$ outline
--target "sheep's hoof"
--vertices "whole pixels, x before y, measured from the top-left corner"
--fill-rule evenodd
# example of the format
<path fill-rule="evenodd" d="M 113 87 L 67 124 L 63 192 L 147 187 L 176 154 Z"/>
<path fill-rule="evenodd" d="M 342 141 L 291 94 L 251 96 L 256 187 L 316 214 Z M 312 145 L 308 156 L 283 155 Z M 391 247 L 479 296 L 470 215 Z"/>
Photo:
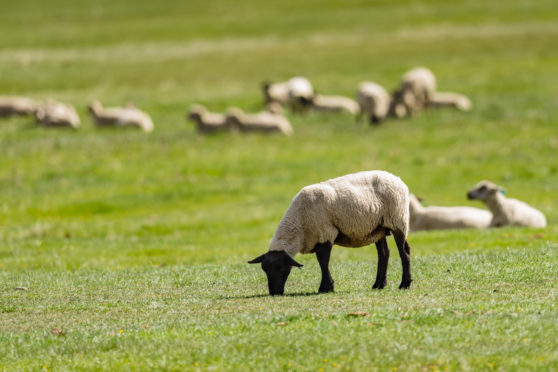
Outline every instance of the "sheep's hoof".
<path fill-rule="evenodd" d="M 403 281 L 402 281 L 399 287 L 399 289 L 408 289 L 410 287 L 412 280 L 405 280 Z"/>
<path fill-rule="evenodd" d="M 317 292 L 321 293 L 325 293 L 334 292 L 334 287 L 332 286 L 320 286 L 319 291 Z"/>
<path fill-rule="evenodd" d="M 377 282 L 375 283 L 374 284 L 372 288 L 375 289 L 382 289 L 386 286 L 386 282 L 382 282 L 382 283 Z"/>

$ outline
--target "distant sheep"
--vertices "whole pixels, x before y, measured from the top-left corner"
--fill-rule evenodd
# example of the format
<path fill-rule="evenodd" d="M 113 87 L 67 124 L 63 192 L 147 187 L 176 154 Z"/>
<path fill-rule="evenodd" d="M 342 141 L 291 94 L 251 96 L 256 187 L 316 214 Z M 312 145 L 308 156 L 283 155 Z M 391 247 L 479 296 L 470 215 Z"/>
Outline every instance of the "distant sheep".
<path fill-rule="evenodd" d="M 534 227 L 542 228 L 546 226 L 546 220 L 544 215 L 539 211 L 525 203 L 516 199 L 507 198 L 503 194 L 503 189 L 489 181 L 481 181 L 472 189 L 467 194 L 468 199 L 482 201 L 492 213 L 493 217 L 489 227 L 515 226 Z"/>
<path fill-rule="evenodd" d="M 282 105 L 291 107 L 293 109 L 298 109 L 306 107 L 310 104 L 314 94 L 314 90 L 310 81 L 303 77 L 293 77 L 287 81 L 275 83 L 269 82 L 263 83 L 262 87 L 264 95 L 265 104 L 272 102 L 276 102 Z"/>
<path fill-rule="evenodd" d="M 470 99 L 466 96 L 461 94 L 450 92 L 434 92 L 427 104 L 428 107 L 438 108 L 442 108 L 446 107 L 453 108 L 457 109 L 461 111 L 467 111 L 471 110 L 472 106 Z"/>
<path fill-rule="evenodd" d="M 305 187 L 295 196 L 280 223 L 272 239 L 268 252 L 250 261 L 251 264 L 260 263 L 268 279 L 268 287 L 270 295 L 282 295 L 287 278 L 293 266 L 302 267 L 292 258 L 298 253 L 306 254 L 315 253 L 322 272 L 322 277 L 319 292 L 330 292 L 334 290 L 334 282 L 329 271 L 329 260 L 333 244 L 349 247 L 361 247 L 375 242 L 378 253 L 378 271 L 373 288 L 382 289 L 386 284 L 386 276 L 389 254 L 386 236 L 393 233 L 399 252 L 403 268 L 403 277 L 399 288 L 407 288 L 411 285 L 410 256 L 410 247 L 406 239 L 409 225 L 409 195 L 407 186 L 397 177 L 385 171 L 366 171 L 340 177 Z"/>
<path fill-rule="evenodd" d="M 188 114 L 188 118 L 196 124 L 197 132 L 207 134 L 218 132 L 222 132 L 230 130 L 230 127 L 227 123 L 225 114 L 209 112 L 204 106 L 197 104 L 191 106 Z"/>
<path fill-rule="evenodd" d="M 47 127 L 71 127 L 75 129 L 79 127 L 80 123 L 80 119 L 74 107 L 68 104 L 51 101 L 48 102 L 38 107 L 35 113 L 36 122 Z"/>
<path fill-rule="evenodd" d="M 394 92 L 390 108 L 390 114 L 399 117 L 418 114 L 427 104 L 431 99 L 437 87 L 436 79 L 432 71 L 424 67 L 418 67 L 406 72 L 403 76 L 399 88 Z"/>
<path fill-rule="evenodd" d="M 36 103 L 31 99 L 25 97 L 9 96 L 0 97 L 0 117 L 19 116 L 23 116 L 32 115 L 36 112 L 37 107 Z"/>
<path fill-rule="evenodd" d="M 354 100 L 348 97 L 340 96 L 326 95 L 316 94 L 312 99 L 310 104 L 310 108 L 315 111 L 324 112 L 343 112 L 348 113 L 353 115 L 357 115 L 360 110 L 358 103 Z"/>
<path fill-rule="evenodd" d="M 389 111 L 391 98 L 386 90 L 379 84 L 372 82 L 361 82 L 358 87 L 356 95 L 360 109 L 359 120 L 361 115 L 366 115 L 368 118 L 371 124 L 379 124 L 385 119 Z"/>
<path fill-rule="evenodd" d="M 227 111 L 226 122 L 228 126 L 241 132 L 254 132 L 271 133 L 278 132 L 286 135 L 290 135 L 294 132 L 288 119 L 284 116 L 267 111 L 251 114 L 244 113 L 241 109 L 236 108 L 232 108 Z"/>
<path fill-rule="evenodd" d="M 474 228 L 485 228 L 489 227 L 493 215 L 489 211 L 477 208 L 462 206 L 450 207 L 432 206 L 424 207 L 416 196 L 412 194 L 410 196 L 410 231 L 451 229 Z"/>
<path fill-rule="evenodd" d="M 154 127 L 151 117 L 146 113 L 131 105 L 124 107 L 104 108 L 101 102 L 94 100 L 88 107 L 90 113 L 97 126 L 111 126 L 132 127 L 136 127 L 146 132 L 150 132 L 153 131 Z"/>
<path fill-rule="evenodd" d="M 271 102 L 266 105 L 266 111 L 267 111 L 274 114 L 278 114 L 282 115 L 284 113 L 283 106 L 280 104 L 276 102 Z"/>

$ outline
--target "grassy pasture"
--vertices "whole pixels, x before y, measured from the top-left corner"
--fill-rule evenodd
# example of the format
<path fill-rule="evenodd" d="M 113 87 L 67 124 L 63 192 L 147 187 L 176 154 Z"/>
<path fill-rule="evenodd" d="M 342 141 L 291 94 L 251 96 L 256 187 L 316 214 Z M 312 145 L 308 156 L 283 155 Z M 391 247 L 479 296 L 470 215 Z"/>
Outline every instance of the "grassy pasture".
<path fill-rule="evenodd" d="M 0 370 L 151 369 L 204 370 L 558 370 L 558 315 L 556 307 L 558 260 L 558 161 L 558 47 L 558 5 L 553 1 L 337 1 L 150 1 L 100 0 L 93 3 L 63 0 L 24 0 L 0 3 L 0 94 L 24 94 L 40 100 L 55 98 L 76 104 L 83 124 L 78 131 L 39 129 L 27 118 L 2 119 L 0 126 Z M 306 267 L 292 272 L 283 298 L 268 298 L 263 272 L 244 262 L 263 252 L 292 197 L 304 185 L 363 169 L 384 169 L 395 173 L 430 204 L 480 205 L 464 200 L 467 189 L 485 177 L 505 186 L 507 194 L 527 201 L 545 213 L 550 227 L 543 230 L 521 229 L 411 233 L 414 282 L 409 292 L 395 289 L 402 273 L 393 241 L 387 290 L 371 291 L 376 262 L 375 248 L 333 249 L 331 267 L 337 285 L 335 294 L 316 295 L 320 273 L 314 256 L 297 257 Z M 437 74 L 440 90 L 463 92 L 472 98 L 475 110 L 467 114 L 450 111 L 427 112 L 412 120 L 393 120 L 378 128 L 369 128 L 346 115 L 288 115 L 296 132 L 292 138 L 233 135 L 199 136 L 183 118 L 190 103 L 200 102 L 217 111 L 233 105 L 256 111 L 261 108 L 260 81 L 305 75 L 324 93 L 353 95 L 358 81 L 373 80 L 392 90 L 405 69 L 424 64 Z M 84 106 L 95 97 L 112 106 L 132 101 L 152 114 L 156 128 L 152 134 L 95 129 Z M 365 310 L 370 316 L 350 317 L 348 313 Z"/>

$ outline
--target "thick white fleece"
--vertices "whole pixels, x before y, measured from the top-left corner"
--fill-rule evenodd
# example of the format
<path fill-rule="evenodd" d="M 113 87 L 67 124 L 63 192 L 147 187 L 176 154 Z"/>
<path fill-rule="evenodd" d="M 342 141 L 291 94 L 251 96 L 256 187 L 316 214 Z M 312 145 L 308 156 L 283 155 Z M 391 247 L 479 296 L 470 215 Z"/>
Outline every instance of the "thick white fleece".
<path fill-rule="evenodd" d="M 355 115 L 359 113 L 360 109 L 359 104 L 354 100 L 348 97 L 343 96 L 323 95 L 316 94 L 312 99 L 311 108 L 316 111 L 327 112 L 344 112 L 349 113 Z"/>
<path fill-rule="evenodd" d="M 472 207 L 460 206 L 453 207 L 431 206 L 426 207 L 422 206 L 419 200 L 412 193 L 410 196 L 410 227 L 411 231 L 446 229 L 477 228 L 488 228 L 492 219 L 492 214 L 486 210 Z"/>
<path fill-rule="evenodd" d="M 305 187 L 295 196 L 280 223 L 270 244 L 270 250 L 284 250 L 292 257 L 298 253 L 311 253 L 317 243 L 329 242 L 334 243 L 340 234 L 344 237 L 335 243 L 347 247 L 360 247 L 377 242 L 386 235 L 386 229 L 401 231 L 406 236 L 408 232 L 409 218 L 409 195 L 407 186 L 396 176 L 384 171 L 365 171 L 347 175 Z"/>
<path fill-rule="evenodd" d="M 284 82 L 271 83 L 267 86 L 265 94 L 266 96 L 266 103 L 272 102 L 276 102 L 282 105 L 294 105 L 298 99 L 303 98 L 310 100 L 314 94 L 314 90 L 310 81 L 303 77 L 294 77 Z"/>
<path fill-rule="evenodd" d="M 383 120 L 387 116 L 390 105 L 391 99 L 387 91 L 379 84 L 372 82 L 361 82 L 358 87 L 356 94 L 361 113 L 366 113 L 370 119 L 373 116 L 379 120 Z"/>
<path fill-rule="evenodd" d="M 37 105 L 34 101 L 30 99 L 25 97 L 9 96 L 0 96 L 0 117 L 5 117 L 15 115 L 32 115 L 36 111 Z"/>
<path fill-rule="evenodd" d="M 106 108 L 98 101 L 93 101 L 89 106 L 90 113 L 97 125 L 102 126 L 136 127 L 146 132 L 150 132 L 154 130 L 154 125 L 150 116 L 145 112 L 131 105 L 126 107 L 116 107 Z"/>
<path fill-rule="evenodd" d="M 249 114 L 244 113 L 241 109 L 236 108 L 232 108 L 227 111 L 226 122 L 228 126 L 242 132 L 256 132 L 271 133 L 278 132 L 287 135 L 292 135 L 293 131 L 292 127 L 288 119 L 281 114 L 277 114 L 267 111 L 262 111 L 257 113 Z"/>
<path fill-rule="evenodd" d="M 36 122 L 45 126 L 56 127 L 60 127 L 69 126 L 73 128 L 79 127 L 80 123 L 80 119 L 75 109 L 72 105 L 53 101 L 48 101 L 47 103 L 38 107 L 35 113 Z"/>
<path fill-rule="evenodd" d="M 431 107 L 438 108 L 448 107 L 457 109 L 461 111 L 468 111 L 472 108 L 472 104 L 470 99 L 466 96 L 458 93 L 448 92 L 434 92 L 428 103 L 427 101 L 427 106 Z"/>

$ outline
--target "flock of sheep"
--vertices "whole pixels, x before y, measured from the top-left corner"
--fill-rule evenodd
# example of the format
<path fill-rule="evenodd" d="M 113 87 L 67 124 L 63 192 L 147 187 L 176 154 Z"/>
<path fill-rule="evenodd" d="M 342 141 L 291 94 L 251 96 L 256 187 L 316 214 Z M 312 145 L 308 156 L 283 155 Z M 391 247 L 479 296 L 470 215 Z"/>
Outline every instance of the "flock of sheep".
<path fill-rule="evenodd" d="M 471 102 L 466 96 L 454 93 L 436 91 L 436 78 L 428 68 L 417 67 L 404 74 L 398 87 L 390 96 L 382 86 L 373 82 L 363 82 L 359 84 L 356 93 L 356 99 L 342 96 L 317 94 L 311 82 L 303 77 L 294 77 L 285 82 L 273 83 L 266 83 L 262 85 L 266 110 L 255 113 L 246 113 L 238 108 L 231 108 L 225 113 L 212 113 L 200 104 L 192 105 L 187 117 L 194 122 L 199 133 L 212 133 L 221 131 L 279 133 L 289 136 L 294 132 L 290 122 L 283 114 L 284 107 L 289 107 L 294 113 L 309 110 L 321 112 L 343 112 L 355 115 L 358 121 L 365 116 L 373 124 L 379 124 L 390 116 L 401 118 L 418 114 L 425 108 L 440 107 L 453 107 L 463 111 L 471 109 Z M 37 123 L 49 127 L 64 127 L 79 128 L 81 120 L 74 107 L 69 104 L 50 100 L 45 103 L 38 103 L 26 97 L 0 97 L 0 117 L 19 115 L 34 115 Z M 93 120 L 97 126 L 135 127 L 150 133 L 154 128 L 153 121 L 147 113 L 130 104 L 124 107 L 105 108 L 99 101 L 92 101 L 88 107 Z"/>
<path fill-rule="evenodd" d="M 280 222 L 270 243 L 268 251 L 247 263 L 260 264 L 267 277 L 269 295 L 282 295 L 292 267 L 303 267 L 293 257 L 298 254 L 315 254 L 321 270 L 322 276 L 318 292 L 323 293 L 334 291 L 334 281 L 329 270 L 329 261 L 333 245 L 356 248 L 375 243 L 378 255 L 377 274 L 373 289 L 385 288 L 388 263 L 390 253 L 386 237 L 393 234 L 402 264 L 402 279 L 399 289 L 409 288 L 412 281 L 410 247 L 406 237 L 411 229 L 518 226 L 546 227 L 546 220 L 542 213 L 519 200 L 506 198 L 498 186 L 488 181 L 482 181 L 467 193 L 468 198 L 483 201 L 491 211 L 467 207 L 422 207 L 416 197 L 409 193 L 408 187 L 399 177 L 384 171 L 365 171 L 340 177 L 304 187 L 294 198 Z"/>
<path fill-rule="evenodd" d="M 374 82 L 362 82 L 357 86 L 356 99 L 343 96 L 318 94 L 309 80 L 303 77 L 295 77 L 283 82 L 265 82 L 262 86 L 266 109 L 260 112 L 248 114 L 237 108 L 232 108 L 223 113 L 210 112 L 201 105 L 193 105 L 188 116 L 196 125 L 199 133 L 208 133 L 232 131 L 247 132 L 257 131 L 270 133 L 275 132 L 289 135 L 294 132 L 287 118 L 282 115 L 284 108 L 289 108 L 294 112 L 310 111 L 325 112 L 342 112 L 354 115 L 359 122 L 363 117 L 367 117 L 371 124 L 379 124 L 390 116 L 400 118 L 416 115 L 426 108 L 452 107 L 464 111 L 470 110 L 472 106 L 471 101 L 462 94 L 447 92 L 438 92 L 436 79 L 432 71 L 424 67 L 417 67 L 404 74 L 399 85 L 391 97 L 382 86 Z"/>
<path fill-rule="evenodd" d="M 81 121 L 79 116 L 75 109 L 72 105 L 51 100 L 44 103 L 38 103 L 29 98 L 23 97 L 0 97 L 0 117 L 19 116 L 34 116 L 37 123 L 47 127 L 70 127 L 76 129 L 80 126 Z M 147 132 L 151 132 L 154 128 L 152 120 L 148 114 L 131 104 L 124 107 L 105 108 L 100 102 L 95 100 L 87 107 L 96 125 L 103 126 L 135 127 Z"/>

